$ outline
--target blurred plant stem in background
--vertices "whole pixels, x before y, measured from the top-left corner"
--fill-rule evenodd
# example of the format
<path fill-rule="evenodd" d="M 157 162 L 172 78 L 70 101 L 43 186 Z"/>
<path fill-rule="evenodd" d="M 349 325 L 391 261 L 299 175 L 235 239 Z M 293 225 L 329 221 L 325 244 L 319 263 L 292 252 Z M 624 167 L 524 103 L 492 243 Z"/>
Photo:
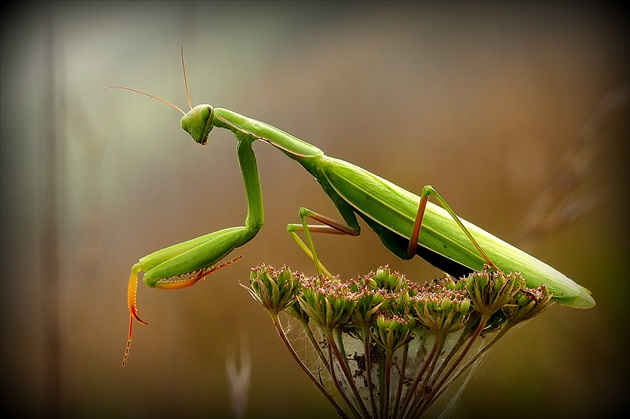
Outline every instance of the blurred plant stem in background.
<path fill-rule="evenodd" d="M 515 242 L 523 248 L 532 248 L 539 242 L 556 231 L 592 210 L 602 202 L 604 193 L 597 190 L 581 197 L 576 198 L 571 195 L 592 173 L 592 166 L 600 148 L 607 143 L 601 137 L 610 119 L 618 114 L 623 107 L 627 107 L 630 90 L 629 81 L 624 83 L 606 94 L 596 107 L 592 115 L 582 127 L 571 147 L 567 149 L 561 161 L 556 165 L 556 169 L 549 181 L 547 188 L 537 194 L 530 209 L 517 233 L 517 238 Z"/>
<path fill-rule="evenodd" d="M 544 287 L 529 289 L 519 274 L 506 274 L 487 268 L 461 279 L 446 277 L 419 285 L 384 266 L 362 277 L 342 282 L 339 277 L 325 278 L 308 277 L 296 274 L 286 267 L 279 269 L 263 265 L 252 270 L 248 291 L 269 313 L 281 339 L 301 368 L 330 402 L 342 418 L 421 418 L 446 390 L 473 367 L 499 339 L 514 326 L 539 314 L 551 304 L 552 294 Z M 311 351 L 296 351 L 279 319 L 279 313 L 284 313 L 301 325 L 302 336 L 310 345 Z"/>
<path fill-rule="evenodd" d="M 46 369 L 44 377 L 46 392 L 45 408 L 47 413 L 56 416 L 61 412 L 62 362 L 60 311 L 60 279 L 59 274 L 60 248 L 59 228 L 60 222 L 59 211 L 64 198 L 61 194 L 60 180 L 62 176 L 64 151 L 62 142 L 65 137 L 64 125 L 58 121 L 63 112 L 63 92 L 63 86 L 59 86 L 56 79 L 57 60 L 55 54 L 59 51 L 55 47 L 54 27 L 51 6 L 46 4 L 47 46 L 45 60 L 49 69 L 46 75 L 48 79 L 44 93 L 44 100 L 49 111 L 43 116 L 47 130 L 47 137 L 39 145 L 45 150 L 41 155 L 40 166 L 43 172 L 41 189 L 43 218 L 40 243 L 41 249 L 43 271 L 41 276 L 46 279 L 46 298 L 42 298 L 42 322 L 45 326 L 45 337 L 44 364 Z"/>
<path fill-rule="evenodd" d="M 241 341 L 238 346 L 239 350 L 238 362 L 235 355 L 236 350 L 232 349 L 228 354 L 225 362 L 226 372 L 228 380 L 230 400 L 231 404 L 232 412 L 235 418 L 244 418 L 246 415 L 251 377 L 252 364 L 249 349 L 249 345 L 242 336 Z"/>

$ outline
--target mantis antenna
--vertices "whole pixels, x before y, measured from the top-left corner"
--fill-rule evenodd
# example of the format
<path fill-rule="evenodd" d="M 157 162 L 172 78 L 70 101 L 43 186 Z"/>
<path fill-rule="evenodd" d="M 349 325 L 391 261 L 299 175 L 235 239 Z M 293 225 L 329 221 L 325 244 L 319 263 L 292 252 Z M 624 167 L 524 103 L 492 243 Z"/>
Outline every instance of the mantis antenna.
<path fill-rule="evenodd" d="M 125 90 L 141 94 L 159 101 L 168 105 L 176 109 L 182 113 L 183 115 L 187 115 L 186 114 L 182 109 L 170 102 L 166 100 L 150 94 L 142 91 L 127 87 L 114 85 L 115 86 L 110 86 L 107 88 L 113 88 Z"/>
<path fill-rule="evenodd" d="M 182 64 L 183 76 L 185 86 L 185 90 L 188 103 L 191 110 L 193 109 L 192 104 L 191 106 L 191 101 L 189 93 L 189 87 L 188 89 L 187 79 L 185 67 L 184 55 L 183 50 L 183 46 L 180 46 L 181 60 Z"/>
<path fill-rule="evenodd" d="M 115 88 L 129 91 L 141 94 L 159 101 L 168 105 L 178 110 L 184 115 L 187 114 L 181 108 L 166 100 L 142 91 L 127 87 L 114 85 L 107 88 Z M 192 110 L 192 106 L 187 81 L 184 58 L 183 49 L 183 45 L 180 49 L 182 65 L 183 75 L 184 82 L 187 101 L 190 108 Z"/>

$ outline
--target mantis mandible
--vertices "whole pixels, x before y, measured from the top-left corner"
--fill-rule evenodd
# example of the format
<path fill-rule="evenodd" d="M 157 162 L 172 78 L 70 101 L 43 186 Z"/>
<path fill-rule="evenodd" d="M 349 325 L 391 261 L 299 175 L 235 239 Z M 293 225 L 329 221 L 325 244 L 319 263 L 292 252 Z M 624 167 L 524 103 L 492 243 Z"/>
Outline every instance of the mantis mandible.
<path fill-rule="evenodd" d="M 325 155 L 319 148 L 268 124 L 239 114 L 227 109 L 217 108 L 204 104 L 192 107 L 186 77 L 182 52 L 182 63 L 186 93 L 190 110 L 186 112 L 170 102 L 141 91 L 121 86 L 111 86 L 142 94 L 172 106 L 183 114 L 181 125 L 197 144 L 206 146 L 209 134 L 214 127 L 230 130 L 237 139 L 237 155 L 244 183 L 248 208 L 244 226 L 230 227 L 156 251 L 142 258 L 132 267 L 128 288 L 128 306 L 130 314 L 129 334 L 123 362 L 124 367 L 129 353 L 134 320 L 147 325 L 139 316 L 136 301 L 138 275 L 142 272 L 146 286 L 164 289 L 176 289 L 191 286 L 209 274 L 230 264 L 241 257 L 220 265 L 215 265 L 236 248 L 242 246 L 255 237 L 262 226 L 264 217 L 262 195 L 256 159 L 252 146 L 257 139 L 274 147 L 299 164 L 315 178 L 336 207 L 343 221 L 339 221 L 305 208 L 299 210 L 301 223 L 288 225 L 287 229 L 297 243 L 314 260 L 319 276 L 331 275 L 318 260 L 310 233 L 315 232 L 359 236 L 361 229 L 357 216 L 380 237 L 383 244 L 393 253 L 404 260 L 418 255 L 436 267 L 457 278 L 481 270 L 486 263 L 505 272 L 520 272 L 530 288 L 545 285 L 552 292 L 557 303 L 576 308 L 590 308 L 596 304 L 589 291 L 547 264 L 459 217 L 433 187 L 426 185 L 418 196 L 387 180 L 351 163 Z M 308 245 L 298 237 L 297 232 L 303 232 Z M 309 219 L 320 223 L 314 225 L 306 224 Z M 440 205 L 427 201 L 432 196 Z"/>

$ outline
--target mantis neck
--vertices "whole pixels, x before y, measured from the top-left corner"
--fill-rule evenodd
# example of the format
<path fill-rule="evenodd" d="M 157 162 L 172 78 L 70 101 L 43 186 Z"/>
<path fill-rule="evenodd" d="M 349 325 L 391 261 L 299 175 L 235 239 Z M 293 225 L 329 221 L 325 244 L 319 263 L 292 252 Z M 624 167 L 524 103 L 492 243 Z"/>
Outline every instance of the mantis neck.
<path fill-rule="evenodd" d="M 320 157 L 324 155 L 323 151 L 316 147 L 266 123 L 249 118 L 229 110 L 220 108 L 214 108 L 214 125 L 220 127 L 225 128 L 233 132 L 238 138 L 247 137 L 253 140 L 261 140 L 268 143 L 284 152 L 285 154 L 293 159 L 301 162 L 305 159 L 316 157 Z"/>

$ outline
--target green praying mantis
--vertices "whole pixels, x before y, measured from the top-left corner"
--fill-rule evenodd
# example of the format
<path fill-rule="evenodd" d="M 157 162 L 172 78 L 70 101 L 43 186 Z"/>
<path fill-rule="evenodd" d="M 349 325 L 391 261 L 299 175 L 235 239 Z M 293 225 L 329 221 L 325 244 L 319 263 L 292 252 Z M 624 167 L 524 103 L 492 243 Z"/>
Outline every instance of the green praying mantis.
<path fill-rule="evenodd" d="M 461 277 L 489 265 L 504 272 L 520 272 L 529 287 L 545 286 L 552 292 L 557 303 L 574 308 L 590 308 L 596 304 L 589 291 L 550 266 L 458 216 L 434 188 L 427 184 L 418 196 L 387 180 L 351 163 L 325 155 L 322 150 L 275 127 L 232 111 L 203 104 L 192 108 L 182 53 L 184 81 L 190 111 L 186 112 L 170 102 L 141 91 L 121 86 L 111 86 L 141 94 L 168 104 L 182 113 L 181 126 L 197 144 L 207 145 L 209 134 L 214 127 L 226 129 L 233 133 L 237 141 L 237 155 L 244 183 L 248 207 L 245 225 L 226 228 L 157 251 L 142 258 L 132 267 L 128 285 L 129 333 L 122 366 L 128 360 L 134 320 L 147 325 L 139 316 L 136 300 L 138 275 L 143 272 L 143 280 L 147 286 L 162 289 L 177 289 L 191 286 L 213 272 L 238 260 L 240 256 L 221 265 L 216 264 L 236 248 L 252 240 L 262 227 L 264 218 L 262 194 L 256 158 L 252 145 L 257 140 L 267 143 L 298 163 L 315 178 L 336 207 L 343 222 L 304 208 L 299 209 L 301 223 L 287 225 L 288 232 L 315 263 L 318 274 L 323 277 L 331 275 L 318 259 L 311 235 L 312 232 L 359 236 L 361 229 L 358 218 L 362 219 L 379 237 L 388 250 L 403 259 L 410 259 L 417 255 L 452 276 Z M 440 205 L 427 201 L 432 196 Z M 306 243 L 297 235 L 303 232 Z M 307 224 L 312 219 L 319 224 Z"/>

